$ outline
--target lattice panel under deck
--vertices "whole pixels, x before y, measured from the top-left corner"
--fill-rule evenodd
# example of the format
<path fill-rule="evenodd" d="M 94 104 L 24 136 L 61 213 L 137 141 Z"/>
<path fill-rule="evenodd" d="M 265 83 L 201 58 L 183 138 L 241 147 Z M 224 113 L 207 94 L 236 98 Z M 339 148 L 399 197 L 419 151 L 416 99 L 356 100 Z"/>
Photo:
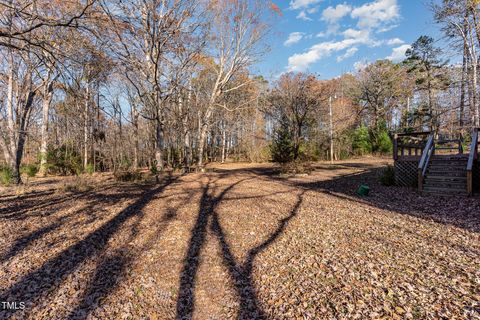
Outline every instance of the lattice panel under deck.
<path fill-rule="evenodd" d="M 401 186 L 413 187 L 417 187 L 418 181 L 418 161 L 414 161 L 396 160 L 395 163 L 395 179 L 396 185 Z"/>

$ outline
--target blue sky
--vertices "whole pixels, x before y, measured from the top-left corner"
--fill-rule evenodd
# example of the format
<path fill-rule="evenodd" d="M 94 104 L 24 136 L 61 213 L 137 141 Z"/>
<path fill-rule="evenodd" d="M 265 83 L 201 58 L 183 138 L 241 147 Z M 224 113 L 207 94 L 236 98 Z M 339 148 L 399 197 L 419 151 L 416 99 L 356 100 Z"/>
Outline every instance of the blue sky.
<path fill-rule="evenodd" d="M 319 74 L 322 79 L 332 78 L 346 72 L 352 72 L 367 62 L 387 58 L 396 62 L 402 59 L 407 48 L 421 35 L 429 35 L 437 39 L 441 36 L 437 26 L 433 21 L 432 15 L 427 5 L 428 1 L 414 0 L 277 0 L 273 2 L 281 8 L 283 16 L 278 18 L 271 40 L 271 51 L 252 69 L 262 74 L 268 79 L 274 79 L 284 72 L 289 71 L 305 71 Z"/>

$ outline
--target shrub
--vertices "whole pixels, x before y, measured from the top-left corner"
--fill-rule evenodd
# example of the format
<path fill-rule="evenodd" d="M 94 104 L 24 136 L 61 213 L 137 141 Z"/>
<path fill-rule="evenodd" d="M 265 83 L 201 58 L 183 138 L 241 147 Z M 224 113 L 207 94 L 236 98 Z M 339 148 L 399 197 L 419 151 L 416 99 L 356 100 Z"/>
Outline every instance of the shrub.
<path fill-rule="evenodd" d="M 290 162 L 281 164 L 281 173 L 286 174 L 310 174 L 313 170 L 313 169 L 309 162 L 294 161 Z"/>
<path fill-rule="evenodd" d="M 159 170 L 158 172 L 156 161 L 155 161 L 151 164 L 150 169 L 151 174 L 156 176 L 157 174 L 158 176 Z"/>
<path fill-rule="evenodd" d="M 20 171 L 25 174 L 29 177 L 33 177 L 37 174 L 38 170 L 39 169 L 37 165 L 33 164 L 30 164 L 22 166 Z"/>
<path fill-rule="evenodd" d="M 65 192 L 73 193 L 78 192 L 85 192 L 89 191 L 93 189 L 91 181 L 88 180 L 83 177 L 76 176 L 63 180 L 58 190 L 58 191 Z"/>
<path fill-rule="evenodd" d="M 388 130 L 385 122 L 381 121 L 376 128 L 372 129 L 371 133 L 372 146 L 373 152 L 386 153 L 391 153 L 393 148 L 393 144 L 388 133 Z"/>
<path fill-rule="evenodd" d="M 85 167 L 85 172 L 91 175 L 92 174 L 93 174 L 95 170 L 94 169 L 94 165 L 92 164 L 87 164 L 86 169 Z"/>
<path fill-rule="evenodd" d="M 82 171 L 82 165 L 81 156 L 71 147 L 67 145 L 63 145 L 57 148 L 48 150 L 47 155 L 48 170 L 54 174 L 69 175 L 79 175 Z"/>
<path fill-rule="evenodd" d="M 391 153 L 393 148 L 393 145 L 391 140 L 390 137 L 386 131 L 381 131 L 378 136 L 377 138 L 376 151 L 382 153 Z"/>
<path fill-rule="evenodd" d="M 363 126 L 362 126 L 354 130 L 354 131 L 352 135 L 352 148 L 355 154 L 362 155 L 368 154 L 372 152 L 372 145 L 369 131 L 367 127 Z"/>
<path fill-rule="evenodd" d="M 11 168 L 7 166 L 2 166 L 4 167 L 0 167 L 0 183 L 5 186 L 9 186 L 12 182 L 13 178 L 13 172 Z"/>
<path fill-rule="evenodd" d="M 128 182 L 137 181 L 142 179 L 142 175 L 141 172 L 137 171 L 132 171 L 130 170 L 120 171 L 121 170 L 114 172 L 114 176 L 117 181 L 124 182 Z"/>
<path fill-rule="evenodd" d="M 380 181 L 382 185 L 387 186 L 391 186 L 395 185 L 395 171 L 393 166 L 389 165 L 383 170 L 383 171 L 380 177 Z"/>

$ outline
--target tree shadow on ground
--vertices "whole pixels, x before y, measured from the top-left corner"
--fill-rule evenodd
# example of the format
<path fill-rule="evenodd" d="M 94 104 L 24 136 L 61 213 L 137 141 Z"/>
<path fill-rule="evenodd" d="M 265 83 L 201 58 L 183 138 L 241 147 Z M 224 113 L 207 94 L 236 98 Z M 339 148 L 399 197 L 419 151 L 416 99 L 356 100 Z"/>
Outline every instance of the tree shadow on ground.
<path fill-rule="evenodd" d="M 429 195 L 422 195 L 414 188 L 391 186 L 383 186 L 380 182 L 380 177 L 383 173 L 384 167 L 358 167 L 363 169 L 360 172 L 341 175 L 328 180 L 320 181 L 283 181 L 284 183 L 307 190 L 316 190 L 344 200 L 353 201 L 373 206 L 385 210 L 408 215 L 427 220 L 450 225 L 474 232 L 480 232 L 480 203 L 478 195 L 474 197 L 461 196 L 447 197 L 441 197 Z M 358 195 L 356 191 L 361 184 L 367 184 L 370 188 L 370 195 L 362 197 Z M 269 177 L 281 181 L 277 177 Z"/>
<path fill-rule="evenodd" d="M 97 191 L 79 192 L 78 194 L 68 195 L 64 194 L 54 197 L 49 203 L 48 199 L 41 199 L 36 202 L 34 198 L 30 197 L 28 204 L 32 205 L 31 210 L 24 206 L 17 212 L 7 218 L 2 217 L 7 220 L 22 220 L 26 218 L 52 216 L 53 222 L 46 226 L 41 227 L 28 233 L 16 239 L 8 251 L 0 255 L 0 263 L 4 262 L 18 255 L 32 245 L 36 241 L 57 230 L 64 226 L 68 221 L 73 221 L 72 227 L 80 227 L 83 225 L 88 225 L 95 222 L 110 205 L 130 199 L 141 194 L 139 186 L 123 186 L 120 192 L 106 193 L 110 188 Z M 71 202 L 76 200 L 88 202 L 84 206 L 67 214 L 63 214 L 59 217 L 54 216 L 71 205 Z M 74 222 L 75 218 L 81 215 L 87 215 L 89 220 Z M 12 209 L 16 206 L 12 203 L 11 207 Z"/>
<path fill-rule="evenodd" d="M 159 225 L 148 239 L 138 246 L 131 248 L 130 243 L 136 239 L 140 232 L 139 227 L 144 216 L 142 212 L 130 228 L 130 234 L 128 239 L 123 246 L 115 250 L 112 254 L 108 254 L 96 267 L 94 274 L 88 284 L 88 288 L 84 292 L 82 297 L 75 309 L 71 311 L 67 319 L 86 319 L 91 312 L 98 306 L 101 299 L 108 296 L 118 285 L 132 265 L 136 257 L 154 247 L 168 225 L 168 222 L 176 217 L 176 209 L 169 207 L 160 220 Z"/>
<path fill-rule="evenodd" d="M 227 194 L 236 186 L 246 181 L 256 178 L 256 170 L 223 171 L 215 181 L 209 181 L 204 185 L 197 219 L 192 230 L 187 253 L 184 261 L 180 279 L 176 319 L 192 319 L 195 308 L 195 291 L 197 274 L 201 261 L 200 257 L 202 249 L 205 244 L 209 223 L 211 232 L 220 243 L 222 254 L 222 260 L 234 285 L 239 302 L 239 319 L 266 319 L 267 317 L 258 301 L 257 295 L 252 276 L 254 261 L 257 255 L 275 242 L 285 229 L 289 221 L 297 215 L 302 202 L 303 191 L 299 196 L 288 216 L 280 220 L 276 230 L 269 235 L 263 242 L 248 251 L 246 260 L 242 263 L 235 257 L 227 240 L 227 236 L 220 222 L 217 210 L 217 206 L 225 199 Z M 246 173 L 254 173 L 254 177 L 243 178 L 223 189 L 219 195 L 214 196 L 216 182 L 224 176 L 231 176 L 241 172 Z M 232 199 L 239 199 L 243 197 L 236 197 Z"/>
<path fill-rule="evenodd" d="M 347 173 L 323 180 L 315 180 L 315 172 L 308 181 L 286 178 L 279 175 L 279 169 L 275 167 L 267 168 L 260 167 L 256 168 L 225 170 L 225 173 L 239 174 L 244 173 L 253 173 L 271 181 L 294 187 L 325 193 L 337 198 L 362 203 L 386 210 L 444 224 L 451 225 L 470 231 L 480 233 L 480 197 L 478 193 L 472 197 L 463 196 L 443 197 L 428 195 L 422 195 L 414 188 L 401 187 L 393 186 L 389 187 L 381 185 L 380 178 L 386 166 L 352 161 L 333 165 L 336 169 L 355 169 L 356 173 Z M 360 196 L 355 192 L 361 184 L 367 184 L 371 190 L 369 196 L 365 197 Z M 330 166 L 326 164 L 314 164 L 316 172 L 331 172 Z"/>
<path fill-rule="evenodd" d="M 157 195 L 176 180 L 176 178 L 169 178 L 162 185 L 151 187 L 144 191 L 136 201 L 121 211 L 112 218 L 82 240 L 77 242 L 64 250 L 35 270 L 22 277 L 9 287 L 0 293 L 0 301 L 24 301 L 27 310 L 50 292 L 56 289 L 67 277 L 78 269 L 83 262 L 95 256 L 102 254 L 112 236 L 129 220 L 141 217 L 143 208 Z M 127 258 L 119 255 L 119 252 L 104 259 L 98 267 L 92 280 L 92 285 L 87 291 L 77 310 L 72 313 L 72 317 L 76 317 L 80 314 L 88 315 L 89 304 L 92 300 L 97 300 L 102 296 L 109 293 L 118 281 L 119 276 L 134 256 Z M 21 310 L 0 310 L 0 318 L 10 318 Z M 101 274 L 109 278 L 107 282 L 102 283 Z M 36 290 L 27 289 L 32 287 Z M 112 263 L 116 264 L 112 268 Z M 124 252 L 129 250 L 120 250 Z M 95 283 L 95 289 L 92 288 Z M 38 236 L 41 236 L 41 231 Z"/>

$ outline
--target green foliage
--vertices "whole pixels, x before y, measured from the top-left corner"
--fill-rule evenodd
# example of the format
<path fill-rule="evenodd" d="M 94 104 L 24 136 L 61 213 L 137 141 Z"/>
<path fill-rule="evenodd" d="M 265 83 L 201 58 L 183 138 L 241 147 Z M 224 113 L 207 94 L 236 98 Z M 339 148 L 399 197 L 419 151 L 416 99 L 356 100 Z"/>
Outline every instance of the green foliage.
<path fill-rule="evenodd" d="M 354 130 L 354 131 L 352 135 L 352 147 L 355 154 L 359 155 L 363 155 L 368 154 L 372 152 L 372 145 L 369 131 L 367 127 L 363 126 L 362 126 Z"/>
<path fill-rule="evenodd" d="M 48 150 L 47 155 L 48 170 L 52 173 L 56 174 L 67 175 L 79 175 L 82 171 L 82 165 L 81 156 L 71 147 L 67 145 L 62 145 L 60 147 Z"/>
<path fill-rule="evenodd" d="M 313 142 L 303 142 L 299 144 L 298 158 L 299 160 L 306 161 L 318 161 L 320 158 L 320 151 L 318 148 L 317 144 Z"/>
<path fill-rule="evenodd" d="M 4 166 L 0 167 L 0 184 L 5 185 L 3 186 L 8 186 L 12 183 L 13 177 L 13 170 L 8 166 Z"/>
<path fill-rule="evenodd" d="M 94 165 L 92 164 L 87 164 L 86 169 L 85 167 L 85 172 L 91 175 L 92 174 L 93 174 L 95 170 L 94 169 Z"/>
<path fill-rule="evenodd" d="M 387 132 L 382 130 L 378 135 L 376 142 L 375 149 L 376 151 L 384 154 L 391 153 L 393 148 L 393 144 L 391 139 L 388 133 Z"/>
<path fill-rule="evenodd" d="M 118 166 L 120 170 L 128 170 L 132 167 L 132 163 L 130 159 L 127 157 L 122 157 L 122 158 L 119 163 Z"/>
<path fill-rule="evenodd" d="M 387 127 L 385 121 L 381 121 L 377 126 L 377 128 L 371 129 L 370 133 L 372 144 L 372 151 L 375 152 L 384 154 L 391 153 L 393 148 L 393 144 L 391 139 L 388 133 Z"/>
<path fill-rule="evenodd" d="M 150 170 L 151 174 L 156 176 L 156 174 L 157 176 L 159 172 L 158 170 L 156 161 L 153 161 L 150 167 Z"/>
<path fill-rule="evenodd" d="M 270 149 L 273 161 L 280 163 L 285 163 L 290 162 L 294 160 L 294 145 L 290 131 L 288 120 L 285 116 L 283 116 L 279 126 L 275 132 L 273 141 Z"/>
<path fill-rule="evenodd" d="M 39 169 L 37 165 L 33 164 L 29 164 L 21 167 L 20 172 L 27 175 L 29 177 L 34 177 L 37 173 Z"/>
<path fill-rule="evenodd" d="M 387 186 L 391 186 L 395 185 L 395 171 L 393 166 L 389 165 L 388 165 L 386 169 L 384 169 L 380 177 L 380 181 L 382 185 Z"/>

